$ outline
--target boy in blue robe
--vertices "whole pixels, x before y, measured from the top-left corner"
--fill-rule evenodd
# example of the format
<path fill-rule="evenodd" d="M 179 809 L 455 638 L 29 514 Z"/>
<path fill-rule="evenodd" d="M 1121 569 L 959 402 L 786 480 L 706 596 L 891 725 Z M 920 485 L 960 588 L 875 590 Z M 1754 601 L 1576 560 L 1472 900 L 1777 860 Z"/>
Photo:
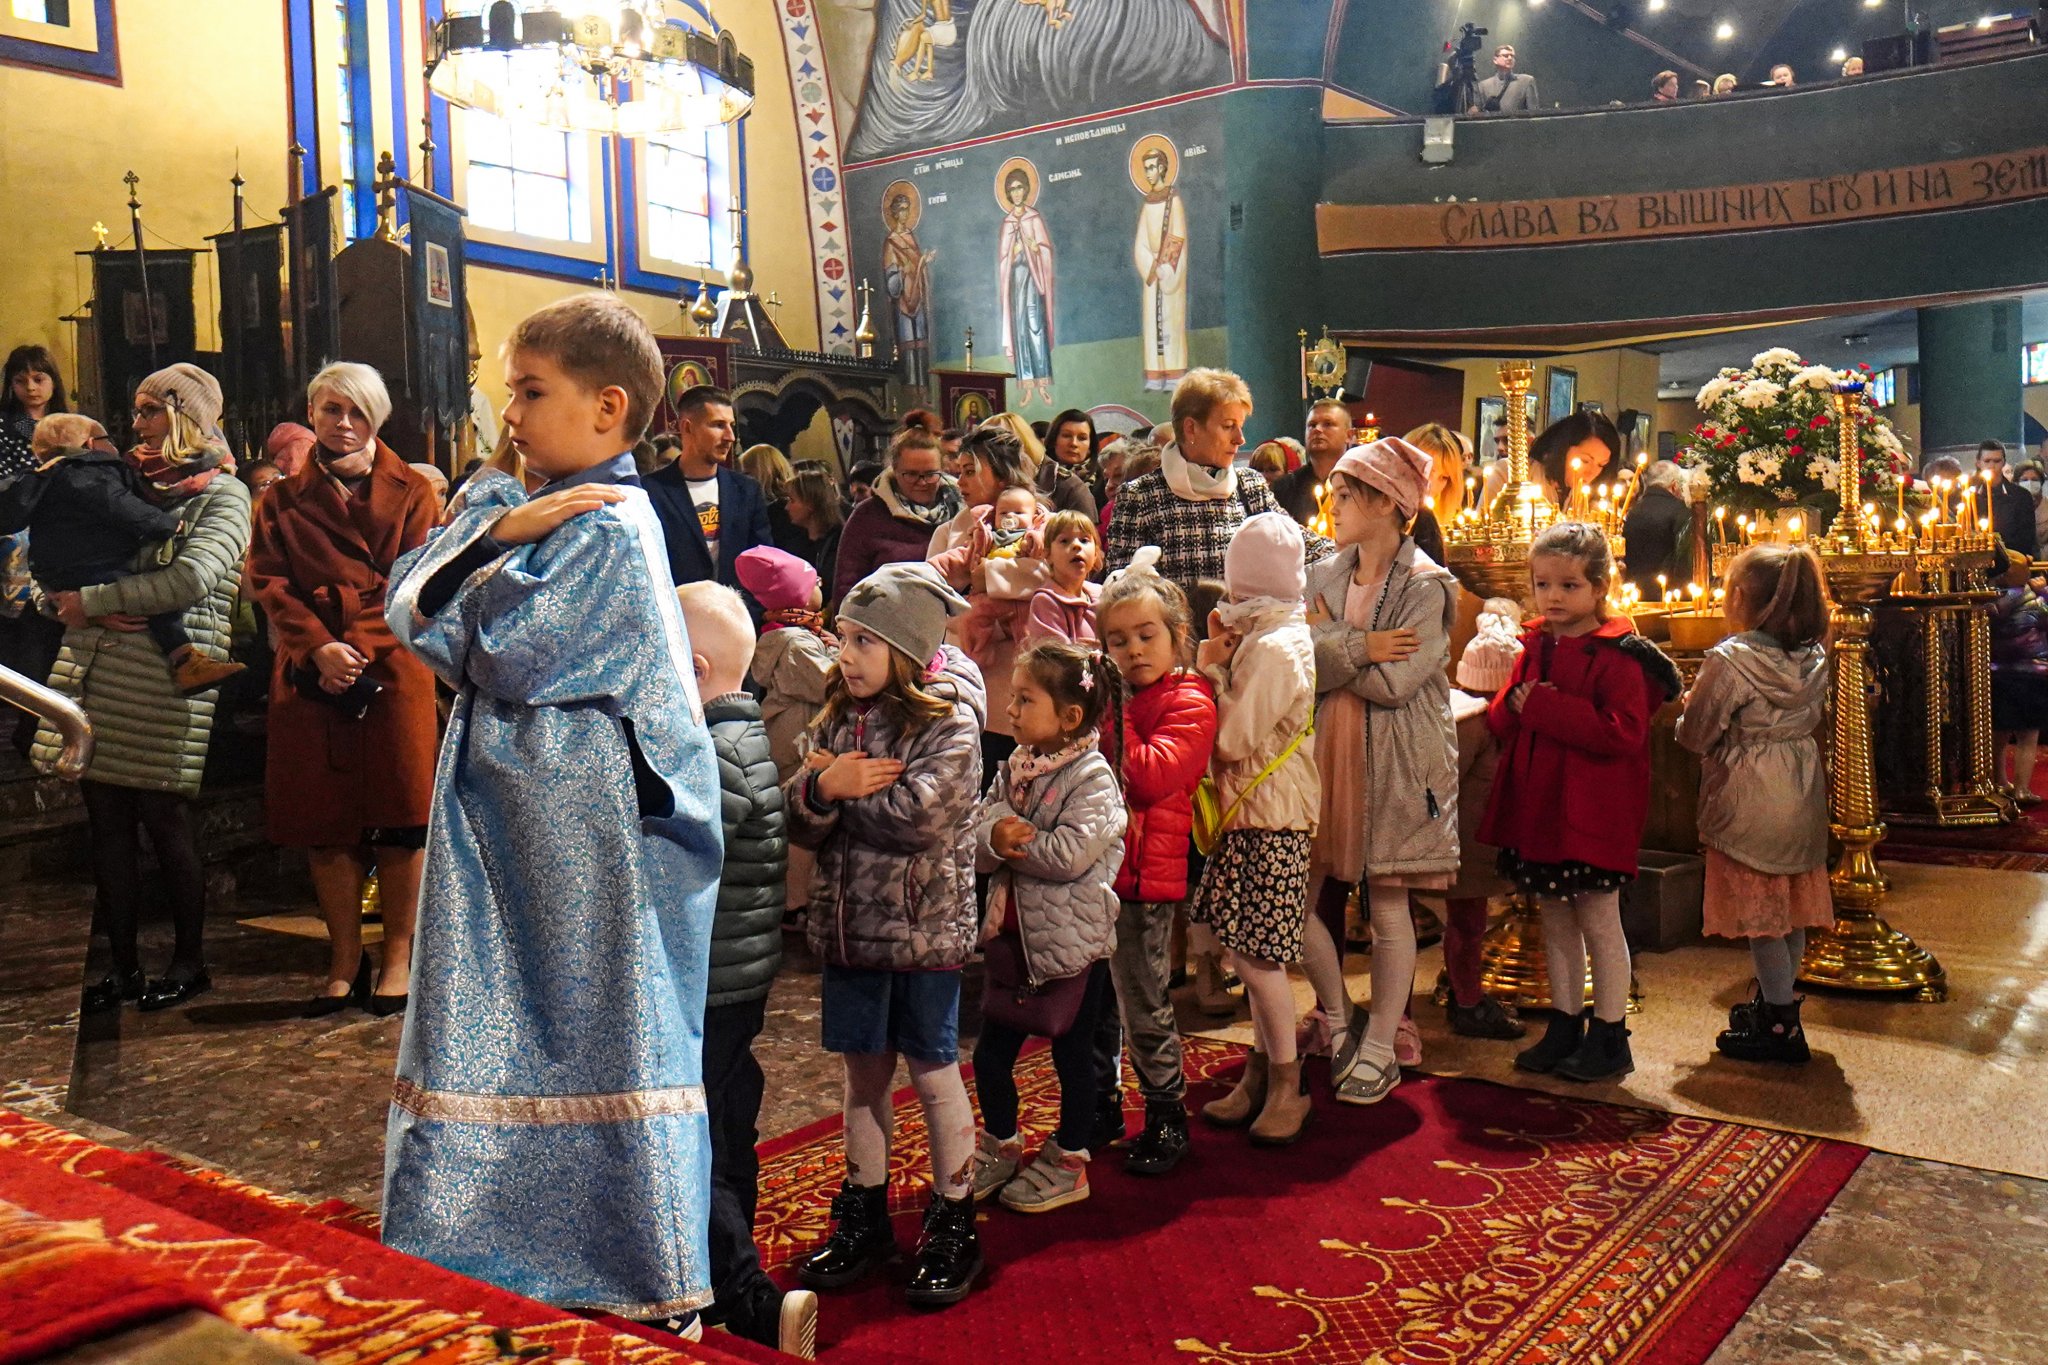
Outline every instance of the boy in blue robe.
<path fill-rule="evenodd" d="M 487 474 L 465 486 L 462 508 L 439 536 L 395 565 L 386 618 L 401 640 L 459 692 L 440 754 L 423 883 L 412 991 L 388 1125 L 382 1235 L 392 1247 L 545 1302 L 639 1319 L 683 1319 L 711 1300 L 706 1247 L 710 1155 L 700 1057 L 709 947 L 722 854 L 719 779 L 659 527 L 630 455 L 663 391 L 661 358 L 645 322 L 612 295 L 566 299 L 527 318 L 508 341 L 505 435 L 545 484 L 531 495 L 511 478 Z"/>

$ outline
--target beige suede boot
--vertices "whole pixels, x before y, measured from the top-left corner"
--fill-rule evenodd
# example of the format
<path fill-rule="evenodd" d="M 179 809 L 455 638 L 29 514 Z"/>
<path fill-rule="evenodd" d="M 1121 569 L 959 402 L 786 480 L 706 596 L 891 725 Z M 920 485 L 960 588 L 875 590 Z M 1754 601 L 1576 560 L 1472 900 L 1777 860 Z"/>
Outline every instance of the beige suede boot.
<path fill-rule="evenodd" d="M 1291 1144 L 1300 1137 L 1312 1111 L 1311 1101 L 1302 1083 L 1301 1063 L 1298 1058 L 1290 1063 L 1270 1063 L 1263 1108 L 1250 1128 L 1250 1139 L 1257 1146 L 1279 1146 Z"/>
<path fill-rule="evenodd" d="M 1243 1072 L 1235 1088 L 1223 1098 L 1204 1105 L 1201 1111 L 1205 1120 L 1218 1127 L 1233 1128 L 1246 1126 L 1259 1114 L 1266 1101 L 1268 1090 L 1268 1061 L 1265 1053 L 1253 1051 L 1249 1055 Z"/>

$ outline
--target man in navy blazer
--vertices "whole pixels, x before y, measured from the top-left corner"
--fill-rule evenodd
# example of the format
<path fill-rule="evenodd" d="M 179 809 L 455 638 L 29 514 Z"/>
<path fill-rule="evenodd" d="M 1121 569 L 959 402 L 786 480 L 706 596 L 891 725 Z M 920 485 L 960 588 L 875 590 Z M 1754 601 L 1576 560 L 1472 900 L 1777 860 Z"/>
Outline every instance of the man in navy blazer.
<path fill-rule="evenodd" d="M 739 589 L 734 566 L 739 555 L 750 548 L 774 545 L 763 493 L 756 481 L 728 464 L 737 440 L 732 396 L 714 387 L 702 386 L 684 392 L 678 403 L 679 454 L 675 460 L 642 480 L 663 530 L 674 583 L 713 581 Z"/>

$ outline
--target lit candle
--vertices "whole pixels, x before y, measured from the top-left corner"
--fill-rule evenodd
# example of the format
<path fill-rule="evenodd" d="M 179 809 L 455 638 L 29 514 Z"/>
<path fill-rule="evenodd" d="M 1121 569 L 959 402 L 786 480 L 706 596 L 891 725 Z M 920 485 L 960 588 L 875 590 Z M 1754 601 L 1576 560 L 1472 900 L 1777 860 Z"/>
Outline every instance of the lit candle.
<path fill-rule="evenodd" d="M 1787 525 L 1788 533 L 1796 539 L 1800 534 L 1802 526 L 1802 520 L 1798 515 L 1793 515 L 1788 520 Z"/>
<path fill-rule="evenodd" d="M 1660 573 L 1655 576 L 1659 591 L 1659 601 L 1666 600 L 1668 593 L 1668 585 L 1667 574 Z"/>
<path fill-rule="evenodd" d="M 1718 506 L 1713 509 L 1713 514 L 1716 524 L 1716 539 L 1718 543 L 1726 544 L 1725 526 L 1726 506 Z"/>

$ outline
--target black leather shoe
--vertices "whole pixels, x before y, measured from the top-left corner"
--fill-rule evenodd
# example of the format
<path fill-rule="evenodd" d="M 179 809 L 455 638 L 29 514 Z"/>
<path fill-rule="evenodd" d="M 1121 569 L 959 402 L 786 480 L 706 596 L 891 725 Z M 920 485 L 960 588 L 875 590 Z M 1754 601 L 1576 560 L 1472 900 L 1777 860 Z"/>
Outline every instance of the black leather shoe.
<path fill-rule="evenodd" d="M 183 976 L 167 976 L 148 983 L 141 996 L 138 1008 L 145 1012 L 154 1012 L 174 1007 L 212 988 L 211 976 L 204 967 L 191 974 Z"/>
<path fill-rule="evenodd" d="M 382 1018 L 404 1013 L 409 1004 L 409 993 L 393 995 L 371 993 L 367 999 L 366 1011 L 372 1016 Z"/>
<path fill-rule="evenodd" d="M 919 1308 L 947 1307 L 967 1297 L 984 1266 L 975 1226 L 975 1210 L 971 1195 L 949 1201 L 935 1193 L 925 1221 L 906 1298 L 911 1306 Z"/>
<path fill-rule="evenodd" d="M 137 1001 L 144 995 L 145 979 L 139 968 L 125 975 L 113 974 L 84 988 L 81 1004 L 81 1013 L 89 1015 L 116 1011 L 122 1003 Z"/>
<path fill-rule="evenodd" d="M 1538 1074 L 1550 1074 L 1577 1052 L 1585 1035 L 1593 1012 L 1589 1009 L 1577 1015 L 1552 1010 L 1544 1035 L 1536 1044 L 1517 1053 L 1513 1065 L 1516 1070 Z"/>
<path fill-rule="evenodd" d="M 1186 1157 L 1190 1147 L 1187 1113 L 1182 1101 L 1148 1100 L 1144 1128 L 1130 1149 L 1125 1162 L 1125 1170 L 1133 1175 L 1155 1177 L 1167 1175 Z"/>
<path fill-rule="evenodd" d="M 308 1001 L 302 1012 L 302 1017 L 309 1018 L 327 1017 L 339 1012 L 352 1004 L 359 1008 L 366 1008 L 371 992 L 371 964 L 365 952 L 360 956 L 358 968 L 349 991 L 342 995 L 321 994 Z"/>
<path fill-rule="evenodd" d="M 1128 1131 L 1121 1095 L 1119 1091 L 1112 1094 L 1099 1096 L 1091 1125 L 1089 1142 L 1091 1151 L 1099 1151 L 1124 1142 Z"/>
<path fill-rule="evenodd" d="M 888 1217 L 886 1186 L 856 1186 L 846 1182 L 831 1205 L 832 1228 L 824 1245 L 798 1265 L 798 1278 L 812 1289 L 835 1289 L 849 1286 L 866 1276 L 875 1267 L 900 1253 Z"/>

